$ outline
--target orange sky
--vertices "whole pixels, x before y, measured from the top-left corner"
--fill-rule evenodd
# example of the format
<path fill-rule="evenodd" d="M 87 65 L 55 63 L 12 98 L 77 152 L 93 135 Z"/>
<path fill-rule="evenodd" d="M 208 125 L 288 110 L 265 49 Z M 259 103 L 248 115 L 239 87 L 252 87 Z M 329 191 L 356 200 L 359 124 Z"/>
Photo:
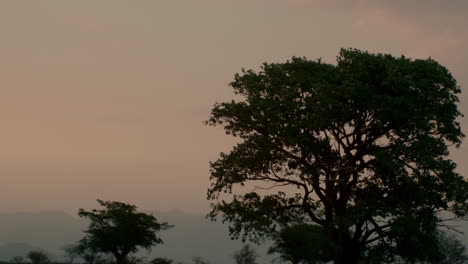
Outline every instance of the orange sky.
<path fill-rule="evenodd" d="M 451 70 L 463 91 L 468 85 L 468 16 L 468 0 L 441 1 L 435 0 L 392 1 L 350 0 L 334 1 L 278 0 L 92 1 L 0 1 L 0 118 L 2 125 L 0 131 L 0 212 L 51 210 L 76 211 L 78 207 L 94 207 L 96 198 L 134 203 L 144 209 L 167 210 L 175 209 L 191 212 L 206 212 L 208 203 L 205 195 L 209 182 L 208 161 L 216 159 L 220 151 L 227 151 L 234 141 L 221 130 L 204 126 L 201 122 L 208 118 L 210 109 L 214 102 L 233 98 L 227 85 L 241 68 L 256 68 L 263 62 L 281 62 L 293 56 L 305 56 L 311 59 L 322 57 L 326 62 L 333 62 L 341 46 L 419 58 L 433 57 Z M 460 172 L 468 171 L 468 165 L 463 163 L 468 147 L 463 147 L 452 156 L 458 162 Z M 461 97 L 461 110 L 467 114 L 467 91 Z"/>

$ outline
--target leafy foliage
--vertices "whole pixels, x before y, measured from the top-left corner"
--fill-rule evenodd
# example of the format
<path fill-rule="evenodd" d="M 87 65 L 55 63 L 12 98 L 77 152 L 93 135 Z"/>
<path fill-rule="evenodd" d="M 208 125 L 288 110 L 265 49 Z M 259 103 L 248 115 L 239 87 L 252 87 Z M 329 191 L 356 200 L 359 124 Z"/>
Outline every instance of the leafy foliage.
<path fill-rule="evenodd" d="M 80 256 L 80 250 L 78 246 L 73 244 L 69 244 L 62 247 L 61 250 L 64 251 L 65 257 L 68 258 L 70 264 L 73 264 L 73 262 L 76 258 Z"/>
<path fill-rule="evenodd" d="M 22 264 L 26 263 L 26 260 L 21 256 L 14 256 L 10 261 L 10 263 L 17 264 Z"/>
<path fill-rule="evenodd" d="M 214 106 L 207 125 L 223 126 L 226 132 L 241 139 L 231 152 L 221 154 L 219 159 L 211 163 L 211 183 L 207 198 L 214 201 L 210 215 L 213 219 L 222 214 L 223 220 L 231 223 L 230 230 L 232 236 L 255 241 L 289 224 L 311 221 L 323 227 L 335 245 L 335 263 L 357 263 L 360 256 L 368 246 L 386 247 L 393 254 L 402 254 L 415 259 L 422 257 L 406 251 L 407 247 L 418 247 L 427 239 L 434 240 L 433 232 L 440 222 L 435 212 L 446 210 L 463 217 L 467 213 L 468 182 L 455 171 L 456 164 L 448 158 L 450 146 L 459 146 L 464 136 L 456 119 L 462 115 L 457 108 L 459 89 L 455 80 L 447 69 L 432 59 L 416 60 L 384 54 L 373 54 L 353 49 L 341 49 L 336 66 L 299 57 L 285 63 L 263 64 L 260 71 L 246 70 L 236 75 L 231 85 L 241 100 L 219 103 Z M 232 201 L 223 200 L 238 186 L 250 186 L 255 183 L 263 185 L 252 191 L 233 195 Z"/>
<path fill-rule="evenodd" d="M 256 252 L 249 244 L 246 244 L 239 250 L 233 253 L 233 259 L 235 260 L 236 264 L 257 264 L 256 260 L 258 256 Z"/>
<path fill-rule="evenodd" d="M 438 239 L 440 250 L 443 255 L 442 259 L 437 264 L 461 264 L 468 263 L 468 256 L 466 250 L 465 245 L 452 234 L 444 233 L 440 233 Z"/>
<path fill-rule="evenodd" d="M 159 258 L 156 258 L 151 261 L 150 260 L 150 264 L 171 264 L 174 262 L 170 259 L 161 257 L 157 257 Z"/>
<path fill-rule="evenodd" d="M 437 231 L 435 240 L 431 240 L 429 245 L 423 243 L 417 246 L 419 250 L 423 251 L 419 254 L 424 254 L 424 257 L 421 257 L 416 260 L 412 254 L 406 255 L 403 254 L 397 255 L 384 252 L 389 249 L 376 246 L 365 251 L 365 256 L 363 259 L 362 264 L 384 263 L 393 264 L 405 263 L 424 264 L 465 264 L 468 260 L 468 255 L 466 254 L 465 245 L 453 235 L 442 231 Z M 410 248 L 414 249 L 414 246 L 410 245 Z"/>
<path fill-rule="evenodd" d="M 149 250 L 153 246 L 163 243 L 162 239 L 155 234 L 158 232 L 173 227 L 165 222 L 161 223 L 152 215 L 138 212 L 136 206 L 119 202 L 97 200 L 100 205 L 105 208 L 100 210 L 94 209 L 91 211 L 79 210 L 78 215 L 89 219 L 90 221 L 85 237 L 80 240 L 79 245 L 83 250 L 89 250 L 93 252 L 100 252 L 113 254 L 118 263 L 128 262 L 128 255 L 137 251 L 139 247 Z"/>
<path fill-rule="evenodd" d="M 297 264 L 302 263 L 307 264 L 324 263 L 333 260 L 334 246 L 329 239 L 326 230 L 322 227 L 316 225 L 304 224 L 296 224 L 298 225 L 289 226 L 283 229 L 279 233 L 271 235 L 274 243 L 269 249 L 268 253 L 271 254 L 275 253 L 279 255 L 282 260 Z"/>
<path fill-rule="evenodd" d="M 31 264 L 47 264 L 51 262 L 49 255 L 43 250 L 32 250 L 34 251 L 30 251 L 27 255 L 27 257 L 31 262 Z"/>
<path fill-rule="evenodd" d="M 87 244 L 81 243 L 77 243 L 79 244 L 69 246 L 68 250 L 73 254 L 77 254 L 80 258 L 84 260 L 86 264 L 94 264 L 109 263 L 106 254 L 101 253 L 98 249 L 89 247 Z"/>

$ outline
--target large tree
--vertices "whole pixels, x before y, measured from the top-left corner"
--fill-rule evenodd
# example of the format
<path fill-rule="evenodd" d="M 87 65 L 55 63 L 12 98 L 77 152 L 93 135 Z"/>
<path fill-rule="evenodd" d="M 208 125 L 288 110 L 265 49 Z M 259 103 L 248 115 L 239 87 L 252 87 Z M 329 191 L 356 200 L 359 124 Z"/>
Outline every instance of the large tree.
<path fill-rule="evenodd" d="M 79 242 L 79 247 L 85 250 L 113 254 L 116 260 L 117 264 L 127 263 L 129 254 L 136 252 L 140 247 L 148 250 L 155 245 L 163 243 L 162 239 L 155 234 L 172 226 L 165 222 L 158 222 L 155 216 L 137 211 L 137 207 L 129 204 L 113 201 L 107 201 L 97 200 L 100 205 L 105 209 L 94 209 L 90 211 L 86 211 L 83 209 L 79 209 L 78 216 L 90 219 L 88 229 L 84 231 L 86 234 Z"/>
<path fill-rule="evenodd" d="M 461 115 L 457 107 L 460 90 L 455 80 L 447 69 L 432 59 L 412 59 L 384 54 L 374 54 L 353 49 L 341 49 L 336 65 L 299 58 L 283 63 L 264 63 L 259 71 L 245 70 L 236 75 L 231 85 L 238 99 L 215 104 L 207 124 L 223 126 L 226 132 L 239 138 L 240 142 L 228 153 L 221 153 L 220 158 L 211 163 L 211 186 L 208 191 L 208 199 L 213 200 L 211 216 L 216 219 L 220 214 L 224 221 L 231 222 L 230 231 L 232 236 L 255 240 L 291 224 L 312 222 L 325 228 L 335 248 L 334 263 L 356 263 L 367 248 L 379 246 L 392 254 L 420 258 L 412 250 L 431 247 L 424 241 L 435 241 L 436 227 L 440 224 L 439 211 L 448 210 L 460 217 L 467 213 L 467 181 L 454 170 L 456 166 L 449 156 L 449 146 L 459 147 L 464 136 L 457 120 Z"/>

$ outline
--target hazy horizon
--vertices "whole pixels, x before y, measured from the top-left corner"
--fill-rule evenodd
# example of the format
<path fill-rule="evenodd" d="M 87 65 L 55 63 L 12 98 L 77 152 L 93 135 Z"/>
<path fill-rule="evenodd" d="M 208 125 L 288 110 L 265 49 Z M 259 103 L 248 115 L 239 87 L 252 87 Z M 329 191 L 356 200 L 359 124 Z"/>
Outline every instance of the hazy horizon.
<path fill-rule="evenodd" d="M 55 262 L 66 259 L 60 248 L 77 242 L 83 235 L 82 231 L 86 225 L 86 219 L 79 219 L 65 212 L 43 213 L 14 213 L 10 214 L 0 213 L 0 257 L 0 261 L 8 261 L 15 256 L 26 256 L 27 252 L 39 248 L 45 250 Z M 226 226 L 218 222 L 210 222 L 202 215 L 182 213 L 170 213 L 154 212 L 159 221 L 167 221 L 176 227 L 157 233 L 163 240 L 165 244 L 154 246 L 150 252 L 140 248 L 137 255 L 141 257 L 145 257 L 149 260 L 159 257 L 167 257 L 176 261 L 182 261 L 190 263 L 192 257 L 198 256 L 208 260 L 212 263 L 228 263 L 232 262 L 231 254 L 242 246 L 241 240 L 230 240 Z M 256 246 L 257 251 L 260 255 L 260 263 L 271 263 L 272 256 L 266 255 L 267 245 Z"/>

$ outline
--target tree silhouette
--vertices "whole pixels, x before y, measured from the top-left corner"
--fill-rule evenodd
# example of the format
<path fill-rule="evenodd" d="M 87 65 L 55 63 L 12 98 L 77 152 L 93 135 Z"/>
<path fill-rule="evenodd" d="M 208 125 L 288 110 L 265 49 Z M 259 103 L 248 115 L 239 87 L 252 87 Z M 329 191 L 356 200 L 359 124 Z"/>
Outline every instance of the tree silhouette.
<path fill-rule="evenodd" d="M 73 244 L 69 244 L 62 247 L 61 250 L 64 251 L 65 257 L 69 259 L 69 263 L 72 264 L 75 259 L 80 256 L 80 250 L 78 246 Z"/>
<path fill-rule="evenodd" d="M 236 264 L 257 264 L 256 260 L 258 256 L 256 252 L 249 244 L 246 244 L 239 250 L 233 253 L 233 259 L 235 260 Z"/>
<path fill-rule="evenodd" d="M 214 220 L 219 215 L 232 224 L 230 230 L 232 236 L 255 241 L 295 222 L 306 223 L 311 221 L 325 229 L 335 246 L 334 263 L 356 264 L 367 247 L 379 245 L 396 254 L 408 254 L 417 259 L 425 257 L 405 250 L 407 245 L 417 249 L 435 239 L 436 227 L 441 222 L 436 212 L 447 210 L 461 217 L 467 213 L 467 181 L 455 171 L 455 163 L 448 158 L 450 146 L 459 147 L 464 136 L 457 120 L 461 115 L 457 107 L 459 88 L 448 70 L 432 59 L 416 60 L 383 54 L 373 54 L 353 49 L 341 49 L 336 66 L 299 57 L 285 63 L 263 64 L 259 72 L 248 70 L 236 75 L 231 85 L 239 99 L 215 105 L 206 124 L 224 127 L 226 133 L 238 137 L 241 141 L 228 153 L 221 153 L 220 158 L 211 164 L 211 184 L 207 198 L 214 201 L 210 215 Z M 226 202 L 225 194 L 231 194 L 239 186 L 258 186 L 253 190 L 234 195 Z"/>
<path fill-rule="evenodd" d="M 85 237 L 80 240 L 79 246 L 84 249 L 90 249 L 95 252 L 111 253 L 114 256 L 118 264 L 127 263 L 129 254 L 136 252 L 140 247 L 149 250 L 152 246 L 163 243 L 162 239 L 155 234 L 172 226 L 165 222 L 160 223 L 153 215 L 138 212 L 136 206 L 119 202 L 97 200 L 100 205 L 105 208 L 100 210 L 94 209 L 91 211 L 79 210 L 78 215 L 89 219 L 90 221 Z"/>
<path fill-rule="evenodd" d="M 440 232 L 438 239 L 439 246 L 443 256 L 442 260 L 439 261 L 438 264 L 463 264 L 468 263 L 468 256 L 466 252 L 465 245 L 452 234 L 449 234 L 444 232 Z"/>
<path fill-rule="evenodd" d="M 106 259 L 104 255 L 97 250 L 99 249 L 91 248 L 87 245 L 83 243 L 79 243 L 72 249 L 77 252 L 78 256 L 84 260 L 86 264 L 96 264 L 105 263 Z"/>
<path fill-rule="evenodd" d="M 269 249 L 268 254 L 278 254 L 283 261 L 288 261 L 294 264 L 302 263 L 306 264 L 325 263 L 333 260 L 334 246 L 328 238 L 328 234 L 324 228 L 320 226 L 308 224 L 298 224 L 283 228 L 280 232 L 272 235 L 273 244 Z"/>
<path fill-rule="evenodd" d="M 51 261 L 47 253 L 43 250 L 34 250 L 32 251 L 31 251 L 27 254 L 27 258 L 31 261 L 32 264 L 47 264 L 51 262 Z"/>
<path fill-rule="evenodd" d="M 14 256 L 10 261 L 11 263 L 18 264 L 22 264 L 26 263 L 26 260 L 21 256 Z"/>
<path fill-rule="evenodd" d="M 468 262 L 468 256 L 465 251 L 465 247 L 463 243 L 454 236 L 456 235 L 445 232 L 439 231 L 437 234 L 436 246 L 435 244 L 432 248 L 433 252 L 424 252 L 428 257 L 423 261 L 414 261 L 414 259 L 402 258 L 402 262 L 413 262 L 419 264 L 463 264 Z"/>

